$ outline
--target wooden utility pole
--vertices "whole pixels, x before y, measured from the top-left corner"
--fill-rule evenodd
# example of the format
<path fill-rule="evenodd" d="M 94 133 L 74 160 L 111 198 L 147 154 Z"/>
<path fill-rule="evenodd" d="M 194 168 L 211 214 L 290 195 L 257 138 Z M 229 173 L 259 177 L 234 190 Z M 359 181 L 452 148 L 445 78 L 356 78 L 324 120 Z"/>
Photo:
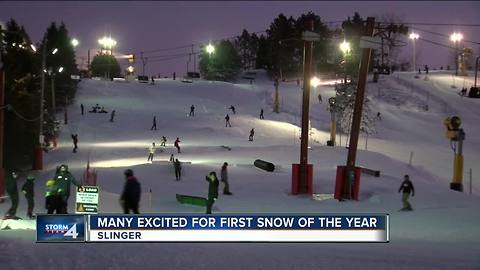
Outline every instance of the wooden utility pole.
<path fill-rule="evenodd" d="M 278 77 L 275 77 L 274 85 L 275 89 L 274 104 L 274 111 L 275 113 L 279 113 L 279 95 L 278 88 L 279 84 Z"/>
<path fill-rule="evenodd" d="M 5 99 L 4 101 L 5 95 L 4 96 L 5 90 L 5 73 L 3 69 L 3 65 L 0 58 L 0 198 L 5 192 L 5 180 L 4 163 L 3 158 L 4 150 L 3 145 L 4 147 L 4 123 Z M 0 202 L 4 200 L 0 199 Z M 0 57 L 1 59 L 1 54 Z"/>
<path fill-rule="evenodd" d="M 307 193 L 308 170 L 307 166 L 308 162 L 308 141 L 309 133 L 308 135 L 309 123 L 310 85 L 312 62 L 313 40 L 304 40 L 304 68 L 303 91 L 302 114 L 301 139 L 301 144 L 299 176 L 299 184 L 298 189 L 299 193 Z M 314 22 L 315 21 L 311 20 L 308 26 L 308 30 L 313 32 L 314 28 Z"/>
<path fill-rule="evenodd" d="M 354 107 L 348 153 L 344 183 L 344 194 L 343 199 L 351 199 L 351 193 L 355 166 L 358 142 L 360 132 L 360 128 L 363 110 L 364 99 L 369 65 L 372 49 L 367 47 L 362 49 L 362 58 L 361 58 L 356 95 Z M 374 17 L 368 17 L 364 36 L 372 37 L 374 30 Z"/>

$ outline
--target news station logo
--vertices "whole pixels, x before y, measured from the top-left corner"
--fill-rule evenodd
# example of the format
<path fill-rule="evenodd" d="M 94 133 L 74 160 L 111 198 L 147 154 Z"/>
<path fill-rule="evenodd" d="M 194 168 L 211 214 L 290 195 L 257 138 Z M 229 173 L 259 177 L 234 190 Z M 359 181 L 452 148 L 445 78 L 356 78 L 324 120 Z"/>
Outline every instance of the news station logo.
<path fill-rule="evenodd" d="M 85 242 L 85 217 L 82 215 L 37 215 L 37 242 Z"/>

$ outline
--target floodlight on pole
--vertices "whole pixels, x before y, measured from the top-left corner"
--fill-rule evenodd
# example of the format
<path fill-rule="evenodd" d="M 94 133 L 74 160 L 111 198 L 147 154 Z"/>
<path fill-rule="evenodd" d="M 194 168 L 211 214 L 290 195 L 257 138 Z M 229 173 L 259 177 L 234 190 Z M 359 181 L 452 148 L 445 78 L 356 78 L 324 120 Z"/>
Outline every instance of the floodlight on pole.
<path fill-rule="evenodd" d="M 347 82 L 347 56 L 350 52 L 351 49 L 350 44 L 350 43 L 344 40 L 340 45 L 339 47 L 342 52 L 343 52 L 344 56 L 344 84 L 348 83 Z"/>
<path fill-rule="evenodd" d="M 350 43 L 344 40 L 340 45 L 340 49 L 345 55 L 349 53 L 351 49 L 350 44 Z"/>
<path fill-rule="evenodd" d="M 411 33 L 410 33 L 409 37 L 412 41 L 413 45 L 413 70 L 415 73 L 416 69 L 415 54 L 416 54 L 415 51 L 415 45 L 416 41 L 419 37 L 419 34 L 413 32 Z"/>
<path fill-rule="evenodd" d="M 58 72 L 60 73 L 65 69 L 63 67 L 59 67 Z"/>
<path fill-rule="evenodd" d="M 54 55 L 58 52 L 58 48 L 54 48 L 52 52 L 52 55 Z"/>
<path fill-rule="evenodd" d="M 459 60 L 458 53 L 458 44 L 463 38 L 463 34 L 455 32 L 450 36 L 450 39 L 453 43 L 454 41 L 455 49 L 455 53 L 456 51 L 455 57 L 456 55 L 455 63 L 456 69 L 455 74 L 457 77 L 458 73 Z"/>
<path fill-rule="evenodd" d="M 73 47 L 77 47 L 79 44 L 79 43 L 78 39 L 74 38 L 71 40 L 71 43 Z"/>
<path fill-rule="evenodd" d="M 320 80 L 319 78 L 315 76 L 316 77 L 312 77 L 310 81 L 310 85 L 315 88 L 319 85 L 320 85 Z"/>
<path fill-rule="evenodd" d="M 213 52 L 214 54 L 215 49 L 213 45 L 209 43 L 206 47 L 206 52 L 211 55 Z"/>

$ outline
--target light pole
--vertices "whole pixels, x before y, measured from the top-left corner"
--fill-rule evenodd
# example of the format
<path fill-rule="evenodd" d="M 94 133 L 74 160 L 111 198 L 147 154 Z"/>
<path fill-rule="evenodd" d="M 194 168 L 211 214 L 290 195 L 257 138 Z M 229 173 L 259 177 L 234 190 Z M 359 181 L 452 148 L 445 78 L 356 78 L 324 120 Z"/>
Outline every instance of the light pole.
<path fill-rule="evenodd" d="M 415 46 L 416 41 L 419 37 L 420 36 L 416 33 L 412 32 L 413 33 L 410 33 L 409 37 L 412 41 L 413 49 L 413 72 L 417 71 L 416 70 L 416 64 L 415 59 L 416 61 L 415 57 L 416 59 Z"/>
<path fill-rule="evenodd" d="M 350 44 L 350 43 L 344 40 L 339 46 L 341 51 L 343 52 L 344 56 L 344 84 L 348 83 L 347 82 L 347 56 L 350 52 L 351 49 Z"/>
<path fill-rule="evenodd" d="M 116 46 L 117 42 L 113 39 L 110 37 L 106 37 L 106 36 L 98 40 L 98 42 L 102 47 L 103 51 L 101 52 L 104 54 L 113 55 L 113 47 Z"/>
<path fill-rule="evenodd" d="M 210 43 L 205 47 L 205 51 L 208 53 L 209 57 L 207 67 L 207 76 L 208 76 L 211 57 L 211 56 L 215 51 L 215 47 Z M 188 70 L 188 67 L 187 68 Z"/>
<path fill-rule="evenodd" d="M 455 66 L 456 68 L 455 75 L 458 76 L 458 69 L 459 65 L 458 52 L 458 43 L 463 39 L 463 35 L 460 33 L 454 32 L 450 37 L 450 39 L 453 43 L 454 41 L 455 49 Z"/>

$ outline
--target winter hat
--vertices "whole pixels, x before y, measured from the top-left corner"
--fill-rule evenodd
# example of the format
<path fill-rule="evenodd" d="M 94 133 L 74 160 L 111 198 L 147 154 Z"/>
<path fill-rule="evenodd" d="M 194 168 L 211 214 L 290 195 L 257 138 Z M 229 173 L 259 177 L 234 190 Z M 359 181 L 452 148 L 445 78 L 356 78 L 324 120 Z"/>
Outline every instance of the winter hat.
<path fill-rule="evenodd" d="M 31 174 L 29 174 L 26 179 L 26 180 L 30 180 L 31 181 L 35 180 L 35 177 Z"/>
<path fill-rule="evenodd" d="M 126 169 L 124 173 L 125 175 L 125 176 L 129 177 L 133 176 L 133 171 L 131 169 L 127 169 L 127 171 Z"/>

